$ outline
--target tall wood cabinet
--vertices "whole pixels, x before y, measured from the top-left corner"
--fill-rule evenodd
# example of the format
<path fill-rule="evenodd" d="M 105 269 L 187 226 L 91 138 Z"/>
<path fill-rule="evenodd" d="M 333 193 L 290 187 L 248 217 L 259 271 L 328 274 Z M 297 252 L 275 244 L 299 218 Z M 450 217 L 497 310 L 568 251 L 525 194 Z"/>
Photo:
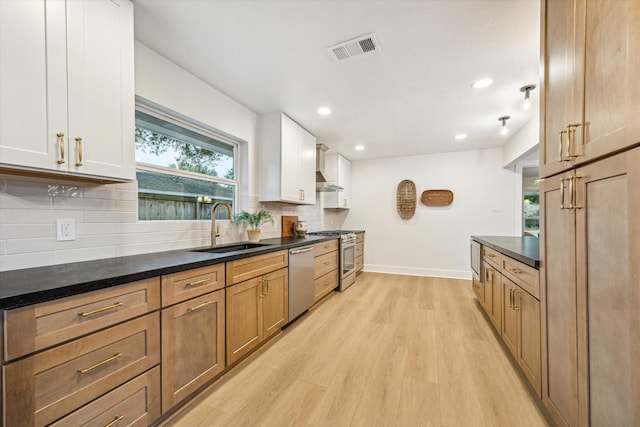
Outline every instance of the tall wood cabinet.
<path fill-rule="evenodd" d="M 134 133 L 133 6 L 128 0 L 70 1 L 39 0 L 35 1 L 6 0 L 0 2 L 0 169 L 9 173 L 26 169 L 37 172 L 79 176 L 114 181 L 135 179 Z"/>
<path fill-rule="evenodd" d="M 258 156 L 260 160 L 259 171 L 259 196 L 261 201 L 276 201 L 297 204 L 315 204 L 316 196 L 315 174 L 316 162 L 316 137 L 281 112 L 262 116 L 260 122 L 260 142 L 258 146 Z"/>
<path fill-rule="evenodd" d="M 636 308 L 640 298 L 637 284 L 640 231 L 636 213 L 640 203 L 637 193 L 639 149 L 628 149 L 640 143 L 640 88 L 634 80 L 640 73 L 640 2 L 629 0 L 547 0 L 542 2 L 542 26 L 544 71 L 541 134 L 541 176 L 545 177 L 540 189 L 542 214 L 541 253 L 541 295 L 543 319 L 543 401 L 557 424 L 574 426 L 605 425 L 640 425 L 640 371 L 635 360 L 640 352 L 640 317 Z"/>
<path fill-rule="evenodd" d="M 541 92 L 543 108 L 541 132 L 542 139 L 540 169 L 541 176 L 550 176 L 636 144 L 640 143 L 640 87 L 635 81 L 640 72 L 640 3 L 635 0 L 547 0 L 542 2 L 542 61 L 544 65 L 543 88 Z"/>

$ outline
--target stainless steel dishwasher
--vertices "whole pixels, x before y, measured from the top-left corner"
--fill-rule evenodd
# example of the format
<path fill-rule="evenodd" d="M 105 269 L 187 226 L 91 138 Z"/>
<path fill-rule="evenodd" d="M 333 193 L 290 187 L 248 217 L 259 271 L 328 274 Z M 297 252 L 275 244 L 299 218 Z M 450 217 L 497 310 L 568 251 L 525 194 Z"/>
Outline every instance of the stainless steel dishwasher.
<path fill-rule="evenodd" d="M 298 248 L 289 249 L 289 273 L 288 292 L 289 296 L 288 317 L 290 323 L 311 307 L 314 301 L 314 250 L 313 246 L 306 246 Z"/>

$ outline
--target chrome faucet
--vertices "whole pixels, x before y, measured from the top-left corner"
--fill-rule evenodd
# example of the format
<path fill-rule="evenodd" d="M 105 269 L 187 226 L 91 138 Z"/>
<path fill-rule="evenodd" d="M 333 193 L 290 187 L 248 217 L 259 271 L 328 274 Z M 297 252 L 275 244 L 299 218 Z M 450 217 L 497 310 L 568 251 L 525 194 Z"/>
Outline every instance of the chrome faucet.
<path fill-rule="evenodd" d="M 233 223 L 233 219 L 232 208 L 230 204 L 226 202 L 217 202 L 212 206 L 211 213 L 211 247 L 216 247 L 216 238 L 219 237 L 219 232 L 216 226 L 215 213 L 218 206 L 223 206 L 227 209 L 231 223 Z"/>

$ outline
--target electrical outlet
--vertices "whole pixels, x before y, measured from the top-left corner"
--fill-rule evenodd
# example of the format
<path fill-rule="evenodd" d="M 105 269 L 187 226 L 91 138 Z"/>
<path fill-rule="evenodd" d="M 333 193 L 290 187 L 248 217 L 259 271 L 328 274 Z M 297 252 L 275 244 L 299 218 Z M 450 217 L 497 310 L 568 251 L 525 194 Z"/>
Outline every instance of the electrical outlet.
<path fill-rule="evenodd" d="M 56 222 L 57 237 L 57 241 L 66 241 L 75 240 L 75 219 L 57 219 Z"/>

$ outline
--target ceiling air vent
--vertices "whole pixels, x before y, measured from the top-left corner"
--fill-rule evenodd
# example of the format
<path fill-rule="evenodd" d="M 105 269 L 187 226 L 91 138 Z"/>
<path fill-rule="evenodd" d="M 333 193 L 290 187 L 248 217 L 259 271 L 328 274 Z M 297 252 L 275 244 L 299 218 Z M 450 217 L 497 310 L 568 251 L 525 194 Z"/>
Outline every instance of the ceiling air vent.
<path fill-rule="evenodd" d="M 375 51 L 380 49 L 374 34 L 371 33 L 366 35 L 328 47 L 328 49 L 334 59 L 342 60 L 365 53 Z"/>

